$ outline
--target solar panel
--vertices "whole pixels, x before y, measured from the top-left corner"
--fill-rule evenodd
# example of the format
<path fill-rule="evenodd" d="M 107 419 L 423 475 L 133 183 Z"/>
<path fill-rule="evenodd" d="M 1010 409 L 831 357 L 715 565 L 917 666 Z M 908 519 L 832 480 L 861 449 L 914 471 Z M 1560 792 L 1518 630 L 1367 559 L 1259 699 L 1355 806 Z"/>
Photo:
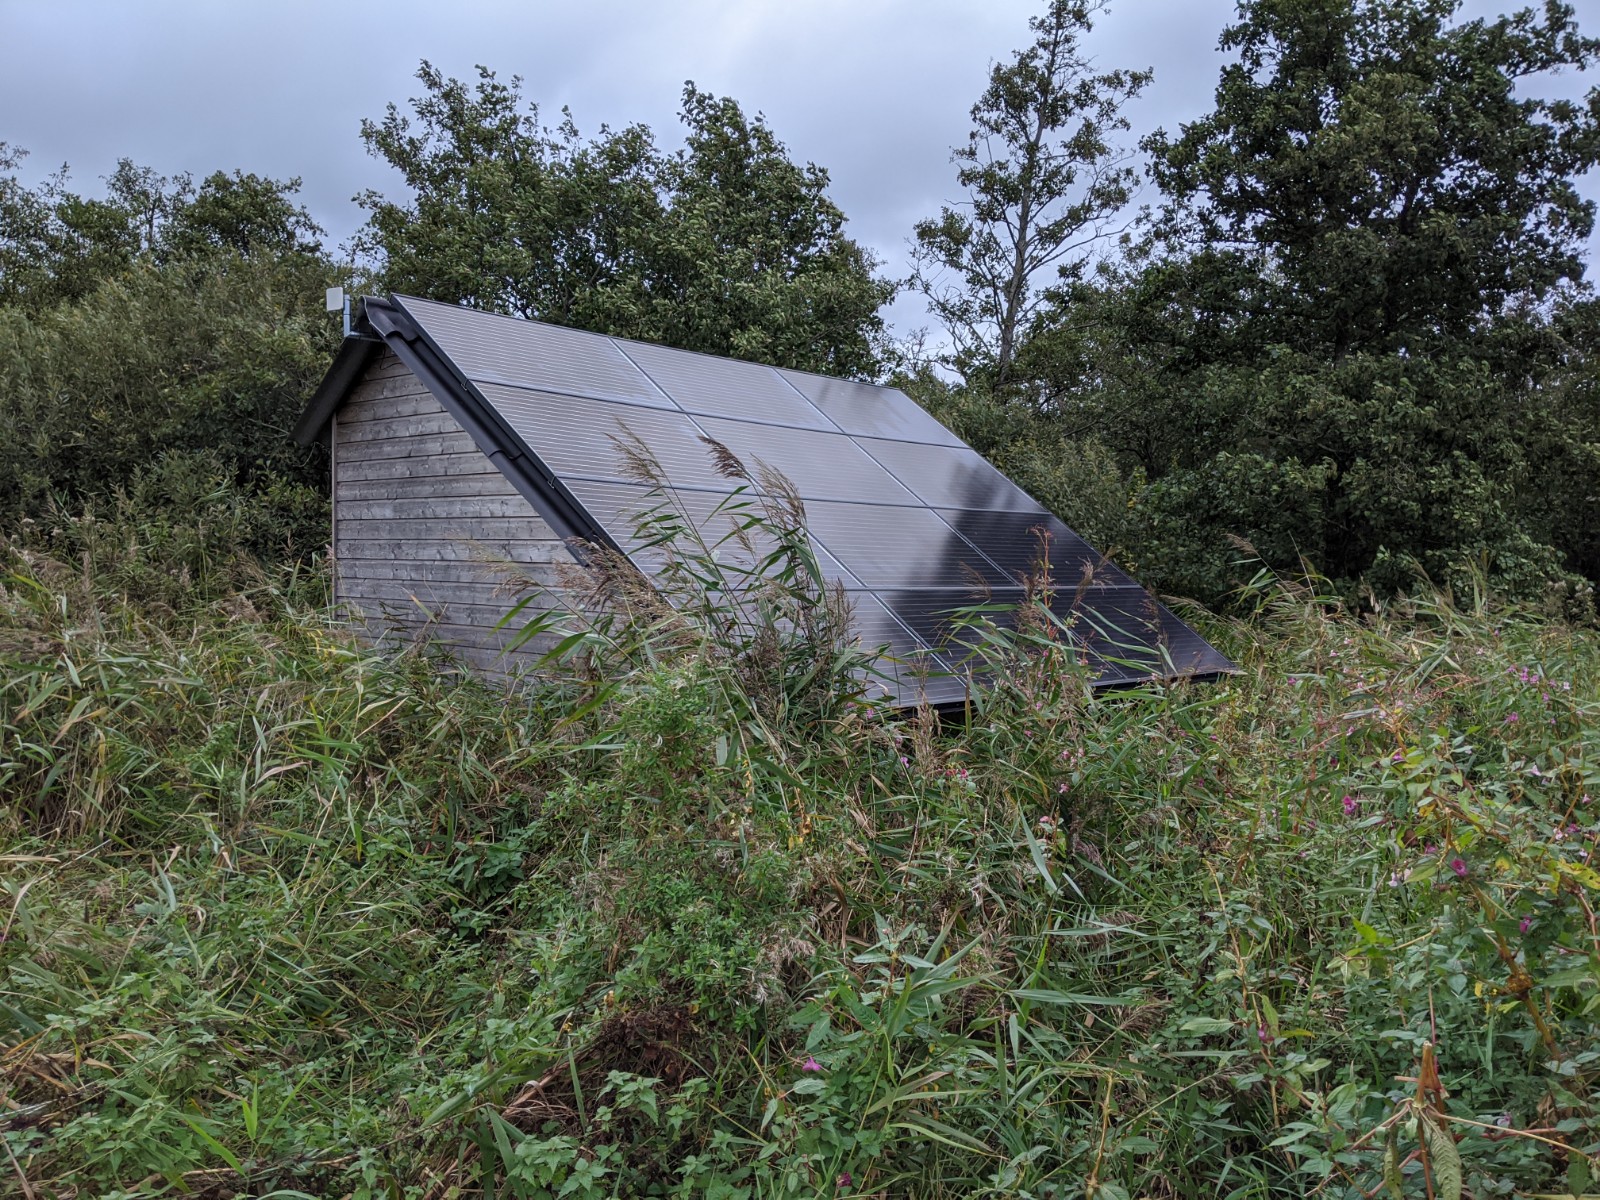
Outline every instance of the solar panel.
<path fill-rule="evenodd" d="M 469 310 L 453 305 L 405 297 L 404 310 L 417 319 L 441 351 L 468 378 L 478 383 L 493 382 L 550 392 L 670 408 L 674 403 L 627 358 L 610 338 L 573 329 Z"/>
<path fill-rule="evenodd" d="M 924 504 L 980 510 L 1010 510 L 1043 514 L 1045 510 L 973 450 L 964 446 L 945 446 L 862 437 L 856 439 L 858 445 L 891 473 Z"/>
<path fill-rule="evenodd" d="M 1047 576 L 1059 589 L 1126 587 L 1144 591 L 1125 573 L 1104 558 L 1064 524 L 1047 513 L 1037 513 L 939 508 L 936 512 L 967 540 L 980 549 L 998 568 L 1006 585 L 1020 585 L 1024 576 L 1040 575 L 1041 565 L 1048 567 Z"/>
<path fill-rule="evenodd" d="M 779 368 L 777 373 L 828 416 L 839 430 L 853 435 L 957 447 L 964 445 L 958 438 L 902 392 L 895 389 Z"/>
<path fill-rule="evenodd" d="M 916 497 L 848 435 L 803 428 L 782 428 L 736 420 L 702 417 L 697 419 L 708 435 L 728 446 L 749 467 L 762 460 L 789 478 L 803 499 L 855 501 L 886 505 L 916 505 Z"/>
<path fill-rule="evenodd" d="M 735 484 L 715 473 L 703 439 L 703 430 L 685 413 L 584 397 L 564 396 L 479 382 L 479 390 L 523 440 L 556 476 L 567 481 L 582 479 L 634 482 L 617 441 L 635 438 L 644 445 L 675 487 L 731 491 Z"/>
<path fill-rule="evenodd" d="M 710 416 L 743 417 L 795 429 L 836 430 L 836 426 L 813 404 L 771 367 L 636 342 L 618 342 L 616 346 L 685 411 Z"/>
<path fill-rule="evenodd" d="M 620 547 L 646 573 L 659 572 L 665 552 L 636 531 L 639 512 L 665 501 L 699 530 L 736 577 L 767 549 L 729 535 L 747 498 L 731 497 L 740 482 L 719 472 L 704 439 L 716 439 L 751 469 L 764 462 L 787 477 L 806 504 L 807 526 L 825 577 L 847 589 L 854 608 L 854 629 L 863 646 L 890 648 L 890 688 L 900 700 L 955 704 L 965 696 L 969 636 L 950 613 L 989 602 L 1002 624 L 1022 598 L 1021 579 L 1037 567 L 1045 534 L 1056 610 L 1101 683 L 1232 670 L 1232 665 L 1193 631 L 901 391 L 629 341 L 396 296 L 392 301 L 515 437 L 518 451 L 538 459 L 540 486 L 558 487 L 582 508 L 596 535 Z M 618 439 L 636 440 L 659 466 L 666 497 L 653 493 L 622 460 Z"/>

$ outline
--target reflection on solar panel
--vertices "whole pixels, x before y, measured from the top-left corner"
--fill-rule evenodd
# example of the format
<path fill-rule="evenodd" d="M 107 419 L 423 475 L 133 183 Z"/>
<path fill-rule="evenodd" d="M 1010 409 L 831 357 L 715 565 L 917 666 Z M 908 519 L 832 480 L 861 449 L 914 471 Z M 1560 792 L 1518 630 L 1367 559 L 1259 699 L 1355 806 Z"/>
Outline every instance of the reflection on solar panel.
<path fill-rule="evenodd" d="M 950 613 L 988 597 L 1014 606 L 1046 532 L 1061 615 L 1103 685 L 1157 676 L 1213 675 L 1233 668 L 1215 649 L 898 390 L 616 339 L 402 296 L 367 306 L 375 327 L 421 347 L 437 379 L 476 407 L 508 462 L 527 461 L 541 494 L 568 528 L 631 553 L 647 572 L 655 559 L 634 537 L 633 516 L 650 504 L 648 490 L 623 469 L 613 437 L 625 430 L 649 447 L 672 493 L 688 513 L 709 515 L 735 485 L 715 471 L 701 437 L 720 441 L 749 465 L 762 461 L 786 475 L 806 503 L 809 530 L 827 574 L 851 591 L 859 637 L 913 665 L 945 671 L 943 677 L 902 676 L 899 699 L 951 703 L 965 696 L 959 638 L 951 636 Z"/>

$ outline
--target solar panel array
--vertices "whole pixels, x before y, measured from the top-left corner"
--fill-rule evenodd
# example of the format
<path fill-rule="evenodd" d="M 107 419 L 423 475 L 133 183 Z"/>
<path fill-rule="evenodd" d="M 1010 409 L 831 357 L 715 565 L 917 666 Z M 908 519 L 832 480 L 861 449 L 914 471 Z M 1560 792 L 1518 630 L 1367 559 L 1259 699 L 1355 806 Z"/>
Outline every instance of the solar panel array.
<path fill-rule="evenodd" d="M 747 464 L 764 462 L 788 477 L 805 503 L 808 527 L 825 575 L 843 585 L 853 601 L 857 634 L 869 649 L 883 644 L 901 665 L 900 699 L 950 703 L 964 697 L 963 648 L 951 628 L 950 613 L 983 601 L 1010 608 L 1024 598 L 1020 578 L 1038 559 L 1041 531 L 1047 534 L 1059 613 L 1070 620 L 1102 685 L 1157 676 L 1213 673 L 1232 669 L 1229 661 L 901 391 L 610 337 L 405 297 L 394 297 L 431 343 L 463 375 L 603 531 L 648 572 L 651 564 L 635 533 L 635 517 L 655 503 L 648 486 L 629 476 L 613 438 L 625 429 L 653 454 L 676 502 L 704 522 L 737 485 L 717 472 L 702 438 L 720 441 Z"/>

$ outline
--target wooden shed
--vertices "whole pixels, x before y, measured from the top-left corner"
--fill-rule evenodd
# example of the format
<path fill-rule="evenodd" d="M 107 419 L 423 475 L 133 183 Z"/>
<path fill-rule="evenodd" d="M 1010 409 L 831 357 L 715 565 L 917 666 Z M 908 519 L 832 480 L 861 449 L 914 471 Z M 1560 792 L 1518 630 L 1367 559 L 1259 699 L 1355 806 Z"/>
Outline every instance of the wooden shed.
<path fill-rule="evenodd" d="M 825 574 L 850 592 L 858 635 L 868 647 L 887 646 L 891 662 L 932 664 L 943 676 L 902 675 L 900 699 L 955 703 L 967 689 L 946 626 L 949 612 L 973 603 L 975 588 L 999 603 L 1022 599 L 1021 580 L 1047 533 L 1060 600 L 1103 685 L 1174 675 L 1216 676 L 1233 668 L 1213 647 L 899 390 L 684 351 L 401 296 L 360 301 L 353 329 L 294 431 L 301 444 L 323 440 L 332 455 L 334 597 L 376 635 L 421 633 L 438 639 L 478 671 L 508 675 L 532 663 L 533 649 L 503 653 L 511 633 L 495 629 L 513 603 L 502 585 L 507 561 L 531 580 L 556 588 L 561 566 L 594 544 L 619 549 L 649 574 L 652 560 L 634 534 L 634 514 L 649 506 L 649 491 L 620 463 L 614 437 L 635 436 L 658 460 L 674 501 L 690 514 L 708 513 L 736 487 L 712 468 L 707 440 L 782 471 L 805 501 L 807 525 Z"/>

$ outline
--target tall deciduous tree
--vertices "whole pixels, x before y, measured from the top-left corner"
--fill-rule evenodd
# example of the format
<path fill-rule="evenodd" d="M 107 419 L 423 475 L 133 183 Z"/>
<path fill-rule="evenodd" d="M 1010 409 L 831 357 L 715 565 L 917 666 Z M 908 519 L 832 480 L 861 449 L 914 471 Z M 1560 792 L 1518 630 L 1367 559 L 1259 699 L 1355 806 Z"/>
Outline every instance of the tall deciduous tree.
<path fill-rule="evenodd" d="M 872 257 L 844 234 L 844 216 L 827 196 L 828 175 L 816 165 L 797 165 L 762 118 L 748 119 L 737 104 L 686 86 L 682 114 L 688 140 L 677 152 L 663 153 L 642 124 L 584 139 L 568 113 L 554 130 L 522 99 L 519 80 L 504 83 L 483 67 L 475 86 L 449 79 L 425 62 L 418 74 L 425 88 L 408 115 L 392 104 L 383 120 L 363 124 L 368 148 L 403 173 L 410 195 L 398 201 L 370 192 L 361 199 L 371 213 L 363 245 L 383 260 L 385 281 L 394 289 L 538 319 L 783 365 L 849 374 L 871 373 L 882 324 L 877 311 L 892 296 L 892 286 L 875 277 Z"/>
<path fill-rule="evenodd" d="M 123 158 L 107 179 L 104 197 L 85 196 L 70 189 L 65 166 L 35 188 L 26 187 L 17 176 L 25 152 L 0 142 L 0 303 L 39 309 L 81 297 L 139 263 L 160 264 L 230 252 L 246 257 L 292 255 L 319 259 L 323 233 L 297 199 L 300 179 L 281 181 L 239 171 L 212 173 L 198 185 L 184 173 L 168 178 Z"/>
<path fill-rule="evenodd" d="M 1535 596 L 1575 570 L 1595 574 L 1594 505 L 1552 493 L 1551 463 L 1576 480 L 1600 435 L 1600 412 L 1582 410 L 1581 365 L 1595 361 L 1594 321 L 1584 318 L 1583 253 L 1596 216 L 1575 181 L 1600 159 L 1600 91 L 1579 102 L 1540 99 L 1539 75 L 1593 64 L 1600 42 L 1580 34 L 1572 6 L 1556 2 L 1490 20 L 1459 21 L 1457 0 L 1245 0 L 1221 44 L 1236 57 L 1222 72 L 1213 112 L 1174 135 L 1149 138 L 1155 179 L 1168 198 L 1154 237 L 1116 278 L 1073 289 L 1036 327 L 1026 369 L 1049 380 L 1050 407 L 1063 422 L 1096 430 L 1118 454 L 1124 470 L 1150 478 L 1139 502 L 1142 555 L 1169 587 L 1216 597 L 1236 578 L 1228 536 L 1246 537 L 1272 565 L 1293 570 L 1303 558 L 1352 592 L 1392 593 L 1415 584 L 1418 564 L 1436 582 L 1462 584 L 1477 570 L 1506 592 Z"/>
<path fill-rule="evenodd" d="M 1171 137 L 1149 138 L 1156 181 L 1170 198 L 1168 234 L 1197 238 L 1217 253 L 1255 256 L 1272 282 L 1271 320 L 1259 323 L 1263 337 L 1337 358 L 1354 350 L 1418 352 L 1480 333 L 1519 306 L 1541 303 L 1553 288 L 1582 279 L 1585 242 L 1594 225 L 1594 205 L 1580 197 L 1574 181 L 1600 158 L 1600 91 L 1581 104 L 1530 96 L 1518 86 L 1547 72 L 1590 66 L 1600 51 L 1600 40 L 1581 36 L 1571 4 L 1547 0 L 1542 15 L 1529 9 L 1492 21 L 1452 22 L 1461 0 L 1249 0 L 1220 43 L 1238 56 L 1223 72 L 1213 113 Z"/>
<path fill-rule="evenodd" d="M 1136 179 L 1129 153 L 1114 142 L 1129 126 L 1120 109 L 1152 78 L 1148 71 L 1094 72 L 1080 42 L 1105 4 L 1088 0 L 1051 0 L 1045 13 L 1029 21 L 1036 39 L 1008 62 L 994 64 L 985 90 L 971 111 L 973 127 L 967 144 L 953 151 L 966 201 L 915 227 L 916 282 L 953 341 L 952 363 L 966 374 L 989 372 L 1002 387 L 1009 381 L 1018 345 L 1041 301 L 1042 275 L 1052 267 L 1069 276 L 1081 270 L 1086 248 L 1106 232 L 1106 222 L 1128 204 Z"/>

